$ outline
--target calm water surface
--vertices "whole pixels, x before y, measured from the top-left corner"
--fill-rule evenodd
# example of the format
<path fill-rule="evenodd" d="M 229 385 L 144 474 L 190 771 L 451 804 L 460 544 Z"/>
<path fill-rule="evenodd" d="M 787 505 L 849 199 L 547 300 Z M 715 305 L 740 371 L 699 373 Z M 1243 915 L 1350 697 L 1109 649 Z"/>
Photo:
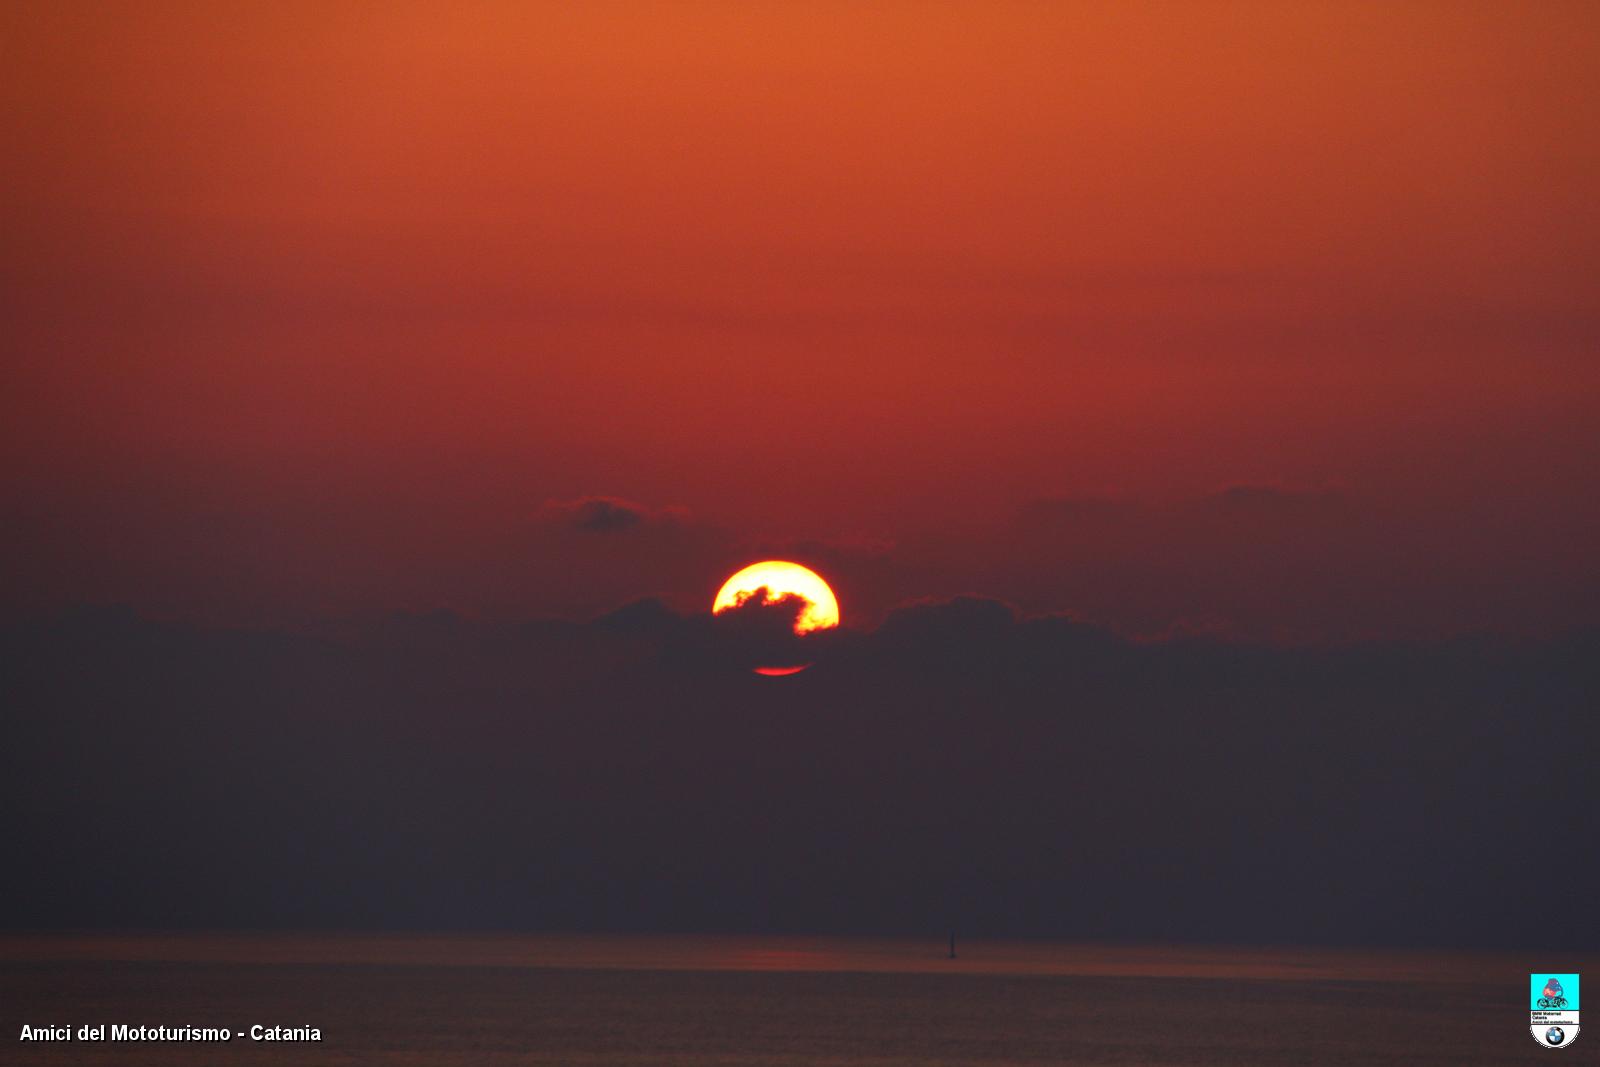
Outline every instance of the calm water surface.
<path fill-rule="evenodd" d="M 1121 947 L 969 941 L 952 962 L 939 942 L 815 938 L 212 936 L 168 937 L 0 936 L 0 998 L 7 1027 L 0 1062 L 23 1064 L 339 1064 L 868 1065 L 1489 1064 L 1538 1062 L 1544 1056 L 1526 1030 L 1526 975 L 1552 961 L 1516 955 L 1275 949 Z M 84 1043 L 27 1044 L 16 1040 L 24 1022 L 34 1025 L 127 1024 L 228 1027 L 315 1026 L 323 1033 L 319 1043 Z M 1562 1055 L 1589 1061 L 1583 1042 Z M 1559 969 L 1582 971 L 1581 961 L 1567 959 Z"/>

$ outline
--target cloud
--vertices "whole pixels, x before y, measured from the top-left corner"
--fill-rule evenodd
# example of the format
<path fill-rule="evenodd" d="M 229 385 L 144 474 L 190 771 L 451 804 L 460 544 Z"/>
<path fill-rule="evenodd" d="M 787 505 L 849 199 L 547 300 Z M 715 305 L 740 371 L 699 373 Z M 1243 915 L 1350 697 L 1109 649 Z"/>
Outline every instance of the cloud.
<path fill-rule="evenodd" d="M 737 667 L 792 667 L 813 662 L 819 648 L 827 642 L 814 632 L 799 636 L 793 631 L 798 619 L 811 603 L 807 598 L 791 592 L 774 597 L 764 586 L 740 596 L 734 605 L 713 616 L 711 630 L 719 658 Z"/>
<path fill-rule="evenodd" d="M 749 617 L 768 618 L 774 619 L 792 629 L 805 609 L 813 603 L 810 599 L 798 593 L 788 592 L 775 596 L 770 588 L 764 585 L 752 590 L 742 591 L 735 595 L 733 604 L 718 614 L 717 618 L 725 621 Z"/>
<path fill-rule="evenodd" d="M 1019 507 L 991 553 L 992 561 L 974 584 L 1034 612 L 1064 608 L 1132 634 L 1159 635 L 1187 627 L 1257 639 L 1306 640 L 1393 634 L 1396 620 L 1420 610 L 1420 603 L 1372 609 L 1371 598 L 1395 587 L 1394 570 L 1382 564 L 1395 551 L 1382 537 L 1383 516 L 1371 500 L 1335 487 L 1237 483 L 1206 494 L 1164 499 L 1101 495 L 1042 498 Z"/>
<path fill-rule="evenodd" d="M 957 596 L 949 599 L 931 599 L 914 602 L 893 610 L 877 633 L 881 639 L 906 644 L 941 644 L 984 640 L 1011 630 L 1016 621 L 1016 612 L 1010 605 L 996 599 L 973 596 Z"/>
<path fill-rule="evenodd" d="M 568 500 L 547 500 L 541 509 L 541 514 L 561 525 L 587 533 L 612 534 L 634 530 L 653 525 L 676 525 L 686 522 L 689 516 L 687 510 L 678 506 L 655 508 L 615 497 L 595 495 Z"/>

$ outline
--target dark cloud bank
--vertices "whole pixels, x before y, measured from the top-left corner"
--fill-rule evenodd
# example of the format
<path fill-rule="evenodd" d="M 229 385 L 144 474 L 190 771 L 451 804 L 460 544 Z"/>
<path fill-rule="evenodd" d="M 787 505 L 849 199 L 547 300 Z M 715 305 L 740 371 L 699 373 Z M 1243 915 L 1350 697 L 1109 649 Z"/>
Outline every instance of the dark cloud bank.
<path fill-rule="evenodd" d="M 1020 619 L 997 601 L 960 599 L 902 609 L 873 632 L 836 632 L 805 647 L 816 667 L 790 678 L 758 678 L 742 662 L 765 653 L 788 603 L 757 608 L 750 620 L 680 616 L 648 600 L 587 623 L 483 624 L 444 614 L 398 616 L 329 634 L 208 630 L 99 609 L 6 628 L 3 632 L 4 919 L 9 926 L 868 931 L 1155 939 L 1594 947 L 1600 940 L 1566 905 L 1600 896 L 1600 864 L 1583 836 L 1596 808 L 1600 633 L 1522 644 L 1482 641 L 1286 649 L 1189 639 L 1140 644 L 1062 617 Z"/>

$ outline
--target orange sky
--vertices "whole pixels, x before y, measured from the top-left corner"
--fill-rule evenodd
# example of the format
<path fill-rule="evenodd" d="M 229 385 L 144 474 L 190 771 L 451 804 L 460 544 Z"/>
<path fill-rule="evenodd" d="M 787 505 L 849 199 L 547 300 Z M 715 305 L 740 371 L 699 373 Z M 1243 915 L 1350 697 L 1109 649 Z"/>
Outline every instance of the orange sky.
<path fill-rule="evenodd" d="M 1591 4 L 321 5 L 9 5 L 0 16 L 4 128 L 4 474 L 10 601 L 126 600 L 159 612 L 253 618 L 294 612 L 440 604 L 524 615 L 593 610 L 649 592 L 696 600 L 751 543 L 787 540 L 897 546 L 869 601 L 973 590 L 1115 617 L 1131 574 L 1170 571 L 1184 550 L 1185 505 L 1242 485 L 1355 500 L 1352 536 L 1208 532 L 1192 543 L 1207 579 L 1116 622 L 1218 618 L 1254 629 L 1360 630 L 1361 607 L 1227 601 L 1257 539 L 1295 577 L 1329 562 L 1279 542 L 1316 543 L 1342 579 L 1376 592 L 1419 557 L 1442 567 L 1411 627 L 1451 630 L 1463 603 L 1500 605 L 1461 625 L 1565 623 L 1600 582 L 1597 492 L 1600 188 L 1600 9 Z M 693 550 L 577 546 L 537 533 L 546 503 L 596 495 L 680 508 L 708 533 Z M 1015 525 L 1036 503 L 1087 496 L 1139 501 L 1139 513 L 1069 558 Z M 1129 542 L 1145 548 L 1097 592 L 1092 577 Z"/>

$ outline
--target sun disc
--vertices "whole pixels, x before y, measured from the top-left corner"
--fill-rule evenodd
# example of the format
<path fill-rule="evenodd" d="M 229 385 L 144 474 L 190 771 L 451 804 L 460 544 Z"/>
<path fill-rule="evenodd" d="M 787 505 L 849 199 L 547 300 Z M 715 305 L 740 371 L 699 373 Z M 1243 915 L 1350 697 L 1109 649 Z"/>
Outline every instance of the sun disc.
<path fill-rule="evenodd" d="M 840 619 L 838 603 L 831 589 L 819 575 L 804 566 L 786 561 L 769 560 L 756 563 L 742 569 L 728 579 L 717 594 L 713 604 L 713 614 L 719 614 L 739 603 L 741 596 L 747 596 L 764 587 L 774 599 L 790 594 L 796 595 L 806 600 L 806 605 L 796 618 L 793 631 L 798 635 L 838 626 Z"/>

